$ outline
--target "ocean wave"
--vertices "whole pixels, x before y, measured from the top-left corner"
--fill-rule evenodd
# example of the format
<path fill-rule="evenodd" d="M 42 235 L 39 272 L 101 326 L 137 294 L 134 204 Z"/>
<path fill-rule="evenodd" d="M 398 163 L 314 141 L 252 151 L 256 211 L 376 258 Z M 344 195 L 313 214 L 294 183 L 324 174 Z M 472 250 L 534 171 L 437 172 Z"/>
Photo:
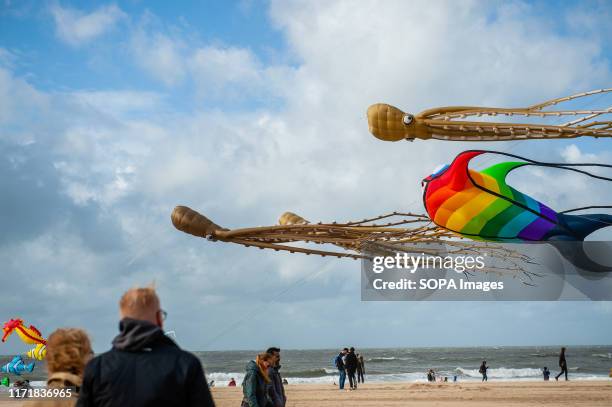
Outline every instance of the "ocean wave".
<path fill-rule="evenodd" d="M 508 368 L 503 367 L 499 368 L 489 368 L 487 372 L 488 378 L 493 379 L 507 379 L 530 378 L 542 377 L 542 373 L 541 369 L 535 368 Z M 472 378 L 481 378 L 482 374 L 478 370 L 480 369 L 469 369 L 458 367 L 454 370 L 460 375 Z"/>
<path fill-rule="evenodd" d="M 372 358 L 366 359 L 366 362 L 370 362 L 381 363 L 396 361 L 396 360 L 405 361 L 414 360 L 414 358 L 408 357 L 374 357 Z"/>
<path fill-rule="evenodd" d="M 516 369 L 499 368 L 497 369 L 489 369 L 488 380 L 499 381 L 542 381 L 542 375 L 539 369 L 528 368 Z M 426 383 L 426 372 L 406 372 L 402 373 L 372 374 L 366 374 L 366 383 L 404 382 L 417 383 Z M 452 371 L 436 371 L 437 377 L 447 377 L 451 383 L 453 378 L 457 374 L 459 382 L 466 381 L 480 381 L 482 376 L 477 371 L 477 369 L 464 369 L 460 367 Z M 328 384 L 332 385 L 338 382 L 338 374 L 326 374 L 325 376 L 311 377 L 289 377 L 283 374 L 283 377 L 287 379 L 289 384 Z M 232 376 L 236 381 L 238 386 L 240 386 L 244 377 L 244 373 L 222 373 L 214 372 L 206 375 L 208 380 L 215 380 L 215 386 L 222 387 L 226 387 L 229 381 Z M 597 375 L 581 373 L 570 375 L 570 379 L 579 381 L 592 380 L 610 380 L 606 375 Z"/>
<path fill-rule="evenodd" d="M 607 359 L 612 359 L 612 353 L 609 353 L 605 354 L 593 354 L 590 356 L 594 357 L 597 357 Z"/>

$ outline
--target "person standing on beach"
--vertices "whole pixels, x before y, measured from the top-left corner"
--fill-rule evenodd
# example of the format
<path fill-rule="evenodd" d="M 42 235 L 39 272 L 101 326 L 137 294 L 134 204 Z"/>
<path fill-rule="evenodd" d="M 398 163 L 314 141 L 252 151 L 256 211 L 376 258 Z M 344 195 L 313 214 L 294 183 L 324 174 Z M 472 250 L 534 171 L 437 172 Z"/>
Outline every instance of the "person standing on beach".
<path fill-rule="evenodd" d="M 121 320 L 119 324 L 120 333 L 114 339 L 110 350 L 94 358 L 86 365 L 77 405 L 79 407 L 105 407 L 182 406 L 215 407 L 214 402 L 207 384 L 201 362 L 195 355 L 180 349 L 174 341 L 164 334 L 162 327 L 167 314 L 160 307 L 160 301 L 153 287 L 129 289 L 122 297 L 119 304 Z"/>
<path fill-rule="evenodd" d="M 47 348 L 46 362 L 48 373 L 47 387 L 50 389 L 71 387 L 77 389 L 70 397 L 64 398 L 56 398 L 52 400 L 37 400 L 33 403 L 27 403 L 27 407 L 72 407 L 76 405 L 78 394 L 76 394 L 82 383 L 82 375 L 86 364 L 91 358 L 93 354 L 89 338 L 83 330 L 71 328 L 55 330 L 49 337 L 46 344 Z"/>
<path fill-rule="evenodd" d="M 334 360 L 334 363 L 339 372 L 339 389 L 343 391 L 346 378 L 346 373 L 344 361 L 345 357 L 348 352 L 348 348 L 344 348 L 336 357 Z"/>
<path fill-rule="evenodd" d="M 482 382 L 488 381 L 487 371 L 489 367 L 486 365 L 486 361 L 483 361 L 479 369 L 479 373 L 481 373 L 483 377 L 482 378 Z"/>
<path fill-rule="evenodd" d="M 568 373 L 567 364 L 566 360 L 565 355 L 566 348 L 562 346 L 559 358 L 559 367 L 561 368 L 561 372 L 554 378 L 558 381 L 559 377 L 564 373 L 565 373 L 565 380 L 568 381 Z"/>
<path fill-rule="evenodd" d="M 273 407 L 274 405 L 269 393 L 269 387 L 271 384 L 271 380 L 268 375 L 269 368 L 273 365 L 273 356 L 267 353 L 262 353 L 257 356 L 255 361 L 251 361 L 247 364 L 245 377 L 243 381 L 243 400 L 240 407 Z"/>
<path fill-rule="evenodd" d="M 365 370 L 364 359 L 362 355 L 361 354 L 357 354 L 358 365 L 357 366 L 357 379 L 358 383 L 364 383 L 364 376 Z"/>
<path fill-rule="evenodd" d="M 279 371 L 280 367 L 280 348 L 274 347 L 270 347 L 266 352 L 273 357 L 271 365 L 268 370 L 268 374 L 271 381 L 269 390 L 271 399 L 272 399 L 274 407 L 285 407 L 286 403 L 286 397 L 282 378 Z"/>
<path fill-rule="evenodd" d="M 357 382 L 355 374 L 358 366 L 358 361 L 356 356 L 354 347 L 350 347 L 348 354 L 347 352 L 345 364 L 346 373 L 349 379 L 350 389 L 353 390 L 357 390 Z"/>

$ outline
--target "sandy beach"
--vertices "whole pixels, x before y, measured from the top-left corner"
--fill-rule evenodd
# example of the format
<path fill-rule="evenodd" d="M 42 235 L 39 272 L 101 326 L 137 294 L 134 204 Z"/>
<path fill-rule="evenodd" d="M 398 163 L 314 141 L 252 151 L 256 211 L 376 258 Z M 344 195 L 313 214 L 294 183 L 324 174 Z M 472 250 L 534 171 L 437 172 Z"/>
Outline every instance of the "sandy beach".
<path fill-rule="evenodd" d="M 582 406 L 587 407 L 612 406 L 612 381 L 592 382 L 556 382 L 490 382 L 485 384 L 469 382 L 455 384 L 449 383 L 432 384 L 422 383 L 387 383 L 367 384 L 352 392 L 340 391 L 330 385 L 290 385 L 286 387 L 288 398 L 287 407 L 316 407 L 349 406 L 353 407 L 396 406 L 427 406 L 450 407 L 485 406 L 505 407 L 514 406 Z M 214 398 L 218 407 L 239 406 L 242 396 L 240 388 L 214 388 Z"/>
<path fill-rule="evenodd" d="M 356 392 L 339 391 L 336 387 L 329 385 L 312 385 L 308 384 L 290 385 L 286 387 L 288 398 L 287 407 L 333 407 L 337 406 L 368 407 L 381 406 L 385 407 L 406 406 L 466 407 L 475 406 L 515 407 L 520 406 L 570 406 L 591 407 L 604 406 L 608 407 L 612 405 L 612 380 L 610 381 L 542 382 L 491 382 L 482 384 L 477 382 L 426 384 L 428 383 L 379 383 L 362 385 Z M 213 394 L 217 407 L 232 407 L 239 406 L 242 398 L 241 388 L 224 388 L 213 388 Z M 22 402 L 1 400 L 0 407 L 28 406 L 29 402 Z"/>

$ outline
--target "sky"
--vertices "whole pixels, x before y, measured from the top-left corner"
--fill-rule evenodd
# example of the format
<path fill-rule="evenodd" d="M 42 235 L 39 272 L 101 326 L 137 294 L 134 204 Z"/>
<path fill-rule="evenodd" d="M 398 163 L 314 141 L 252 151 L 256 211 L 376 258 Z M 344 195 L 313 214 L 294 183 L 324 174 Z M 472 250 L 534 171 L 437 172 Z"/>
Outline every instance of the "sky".
<path fill-rule="evenodd" d="M 383 101 L 413 112 L 444 105 L 522 106 L 591 89 L 608 88 L 612 85 L 611 6 L 609 2 L 429 1 L 298 1 L 123 2 L 1 1 L 0 23 L 0 319 L 19 317 L 48 334 L 57 327 L 80 326 L 90 333 L 96 351 L 106 350 L 117 331 L 119 297 L 127 288 L 155 283 L 168 316 L 166 329 L 175 331 L 179 345 L 192 350 L 261 349 L 274 345 L 286 348 L 536 345 L 609 344 L 612 333 L 612 303 L 606 302 L 360 302 L 360 262 L 271 252 L 198 239 L 174 230 L 169 217 L 175 205 L 189 205 L 226 228 L 274 224 L 287 209 L 313 221 L 361 219 L 397 210 L 422 212 L 420 180 L 464 149 L 484 147 L 524 155 L 535 160 L 612 162 L 612 141 L 586 139 L 475 144 L 429 141 L 385 143 L 369 135 L 365 111 L 370 104 Z M 534 174 L 515 182 L 553 208 L 564 208 L 611 202 L 610 187 L 570 177 L 553 179 Z M 0 347 L 0 354 L 21 351 L 25 346 L 14 337 Z"/>

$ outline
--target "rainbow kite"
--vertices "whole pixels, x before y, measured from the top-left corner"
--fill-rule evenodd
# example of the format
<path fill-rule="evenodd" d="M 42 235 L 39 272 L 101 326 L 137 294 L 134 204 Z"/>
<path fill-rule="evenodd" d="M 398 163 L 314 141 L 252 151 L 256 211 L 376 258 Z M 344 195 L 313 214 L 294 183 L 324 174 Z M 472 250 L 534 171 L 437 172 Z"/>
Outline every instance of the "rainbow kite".
<path fill-rule="evenodd" d="M 584 209 L 601 208 L 604 206 L 579 208 L 558 212 L 509 186 L 506 182 L 507 175 L 514 169 L 529 165 L 559 168 L 576 172 L 595 178 L 612 181 L 612 179 L 589 173 L 576 167 L 612 167 L 604 164 L 560 164 L 536 162 L 515 155 L 491 151 L 472 151 L 460 153 L 450 165 L 424 179 L 425 188 L 423 193 L 424 205 L 429 216 L 436 225 L 471 239 L 502 242 L 561 241 L 583 241 L 585 237 L 597 230 L 612 224 L 612 216 L 607 214 L 570 215 L 566 213 Z M 469 168 L 471 159 L 487 153 L 498 154 L 522 160 L 499 163 L 479 172 Z"/>

